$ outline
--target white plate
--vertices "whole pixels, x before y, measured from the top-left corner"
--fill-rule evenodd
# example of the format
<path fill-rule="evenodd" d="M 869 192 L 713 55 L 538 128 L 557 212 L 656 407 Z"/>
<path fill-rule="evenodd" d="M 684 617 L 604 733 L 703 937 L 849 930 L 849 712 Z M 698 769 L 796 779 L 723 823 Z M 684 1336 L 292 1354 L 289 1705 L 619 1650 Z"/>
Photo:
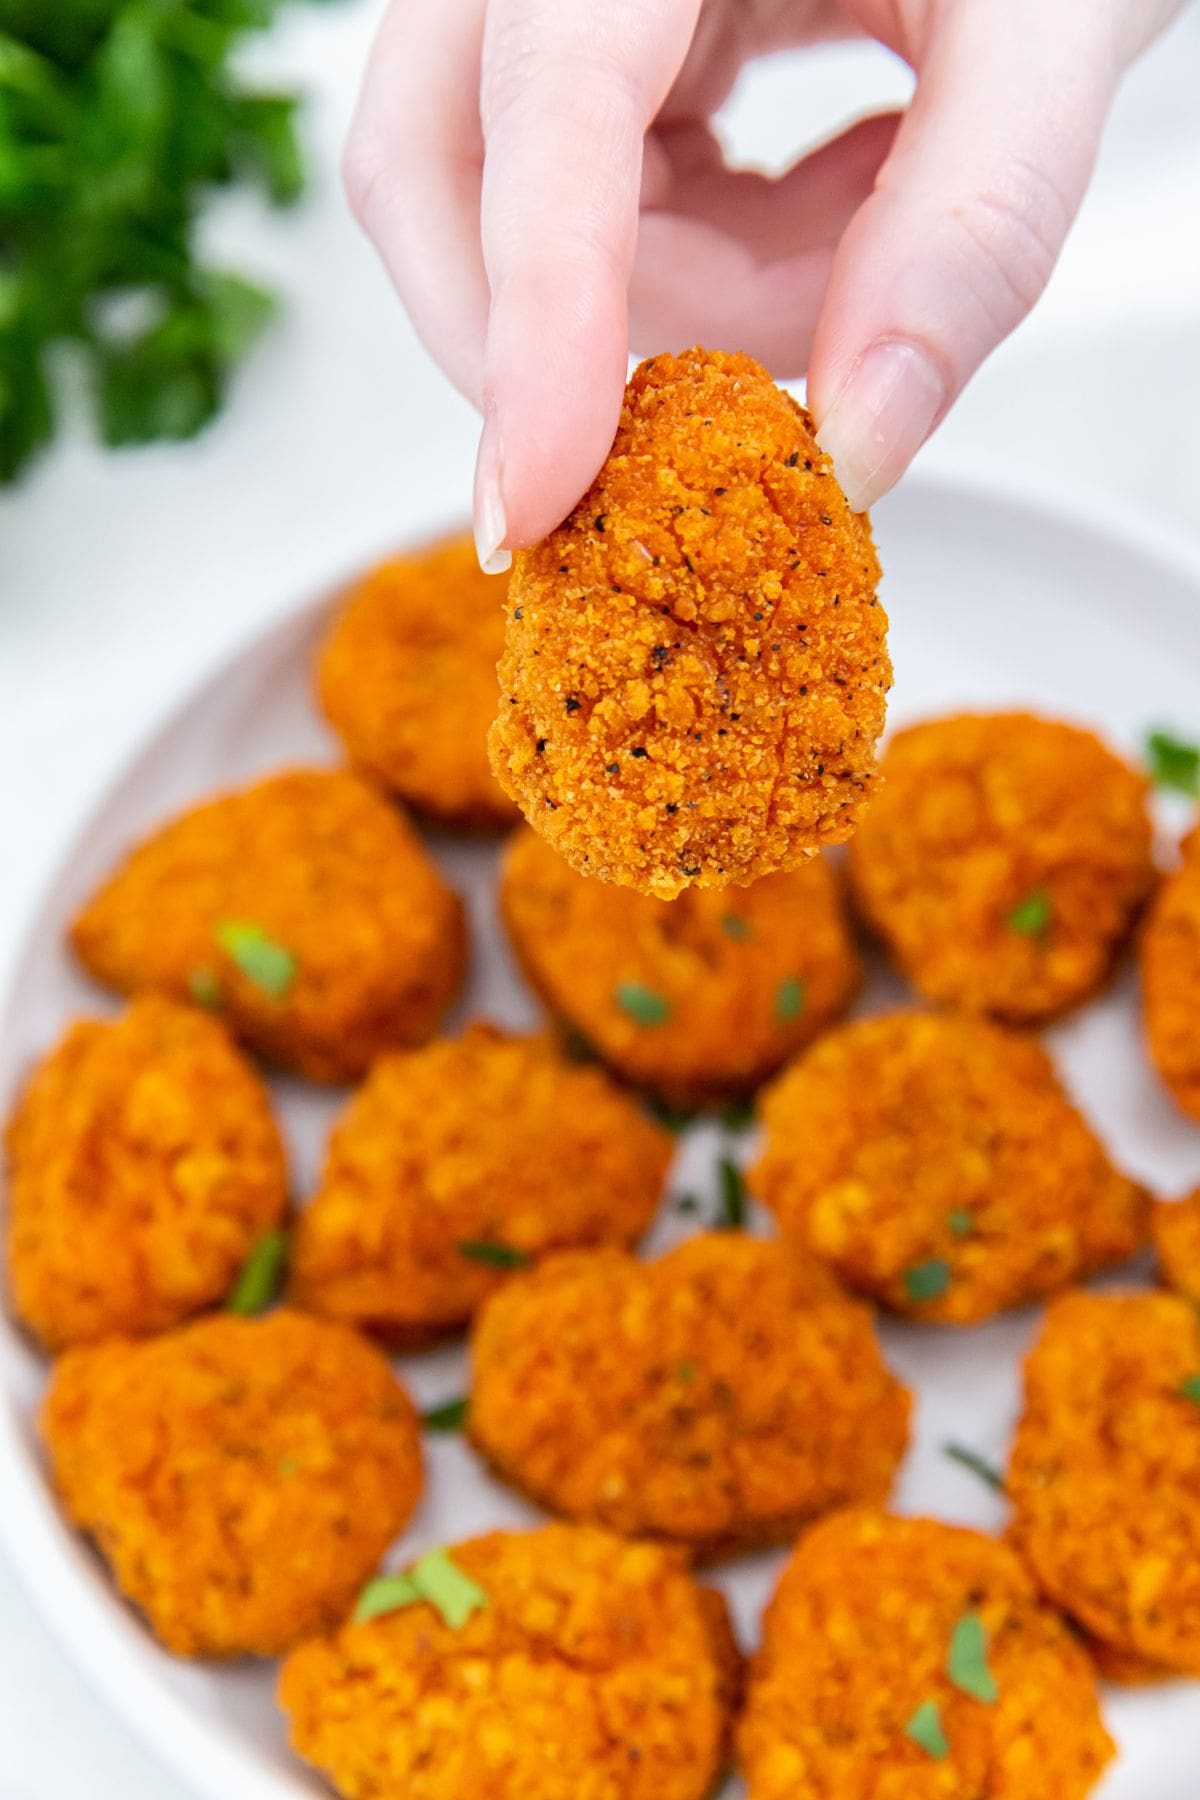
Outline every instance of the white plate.
<path fill-rule="evenodd" d="M 1115 742 L 1136 750 L 1148 725 L 1160 722 L 1196 729 L 1200 658 L 1200 559 L 1109 531 L 1085 517 L 976 489 L 913 479 L 877 510 L 897 677 L 891 716 L 897 721 L 965 705 L 1030 704 L 1101 725 Z M 114 1594 L 98 1560 L 57 1518 L 30 1425 L 44 1369 L 8 1325 L 0 1322 L 0 1530 L 65 1645 L 132 1726 L 184 1780 L 214 1800 L 291 1800 L 328 1791 L 288 1755 L 267 1666 L 212 1668 L 169 1659 Z M 124 846 L 167 813 L 213 789 L 297 759 L 332 760 L 335 748 L 310 709 L 307 664 L 329 603 L 324 596 L 248 646 L 179 708 L 97 806 L 41 904 L 0 1019 L 0 1109 L 6 1112 L 23 1073 L 74 1014 L 111 1005 L 76 972 L 62 948 L 63 924 Z M 1001 1503 L 939 1449 L 952 1436 L 1002 1461 L 1018 1398 L 1018 1361 L 1036 1320 L 1026 1313 L 963 1333 L 888 1324 L 883 1330 L 891 1364 L 921 1392 L 915 1437 L 896 1496 L 899 1507 L 987 1527 L 1001 1523 Z M 1129 976 L 1097 1005 L 1050 1034 L 1076 1092 L 1124 1164 L 1166 1194 L 1200 1181 L 1200 1131 L 1172 1112 L 1143 1061 Z M 1102 1789 L 1105 1800 L 1195 1800 L 1200 1759 L 1200 1690 L 1184 1682 L 1107 1695 L 1107 1715 L 1124 1753 Z M 530 1522 L 535 1513 L 483 1474 L 458 1440 L 430 1440 L 428 1495 L 404 1544 L 408 1552 L 491 1525 Z M 435 851 L 470 903 L 474 950 L 471 991 L 459 1014 L 483 1012 L 518 1026 L 534 1017 L 497 930 L 490 894 L 492 850 L 444 840 Z M 308 1192 L 336 1097 L 283 1080 L 274 1084 L 291 1146 L 296 1192 Z M 759 1555 L 720 1572 L 747 1643 L 780 1558 Z M 423 1404 L 463 1391 L 463 1353 L 453 1348 L 402 1362 L 404 1375 Z M 683 1147 L 679 1183 L 702 1183 L 714 1152 L 716 1129 L 705 1125 Z M 681 1225 L 665 1220 L 652 1241 L 667 1242 Z M 885 982 L 867 1003 L 888 997 Z"/>

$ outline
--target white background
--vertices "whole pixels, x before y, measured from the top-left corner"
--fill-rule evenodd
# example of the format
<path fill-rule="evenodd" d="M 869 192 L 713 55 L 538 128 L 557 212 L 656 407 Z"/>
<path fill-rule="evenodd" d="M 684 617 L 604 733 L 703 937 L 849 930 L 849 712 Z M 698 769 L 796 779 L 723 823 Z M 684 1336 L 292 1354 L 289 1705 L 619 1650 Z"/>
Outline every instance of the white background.
<path fill-rule="evenodd" d="M 288 311 L 244 372 L 226 416 L 197 446 L 103 457 L 78 433 L 0 504 L 0 970 L 7 965 L 56 853 L 93 796 L 148 728 L 216 657 L 328 579 L 395 541 L 466 511 L 475 421 L 427 362 L 339 199 L 336 156 L 377 4 L 298 10 L 254 63 L 311 93 L 307 128 L 314 179 L 311 201 L 291 216 L 269 216 L 249 200 L 224 203 L 210 224 L 214 251 L 281 286 Z M 1200 530 L 1200 17 L 1194 8 L 1132 74 L 1115 114 L 1092 195 L 1042 308 L 985 370 L 925 456 L 929 466 L 996 465 L 1049 490 L 1082 490 L 1120 515 Z M 0 1792 L 34 1800 L 186 1800 L 182 1792 L 93 1698 L 46 1629 L 14 1572 L 0 1561 Z M 728 135 L 740 155 L 774 163 L 848 114 L 906 93 L 906 74 L 881 52 L 864 47 L 780 60 L 755 72 L 729 110 Z"/>

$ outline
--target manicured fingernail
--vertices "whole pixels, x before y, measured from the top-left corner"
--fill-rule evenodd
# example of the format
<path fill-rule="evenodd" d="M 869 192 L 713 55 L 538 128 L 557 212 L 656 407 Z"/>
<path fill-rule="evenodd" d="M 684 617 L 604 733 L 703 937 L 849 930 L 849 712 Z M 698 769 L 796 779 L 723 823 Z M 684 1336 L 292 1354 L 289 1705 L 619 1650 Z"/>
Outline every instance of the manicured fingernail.
<path fill-rule="evenodd" d="M 486 414 L 477 457 L 474 487 L 474 527 L 477 556 L 481 569 L 488 574 L 502 574 L 511 567 L 511 554 L 504 546 L 507 528 L 502 489 L 502 455 L 495 413 L 489 410 Z"/>
<path fill-rule="evenodd" d="M 932 363 L 914 346 L 897 340 L 874 343 L 857 362 L 824 418 L 818 421 L 817 437 L 822 448 L 832 457 L 836 474 L 852 510 L 864 511 L 892 486 L 926 438 L 946 401 L 945 383 Z"/>

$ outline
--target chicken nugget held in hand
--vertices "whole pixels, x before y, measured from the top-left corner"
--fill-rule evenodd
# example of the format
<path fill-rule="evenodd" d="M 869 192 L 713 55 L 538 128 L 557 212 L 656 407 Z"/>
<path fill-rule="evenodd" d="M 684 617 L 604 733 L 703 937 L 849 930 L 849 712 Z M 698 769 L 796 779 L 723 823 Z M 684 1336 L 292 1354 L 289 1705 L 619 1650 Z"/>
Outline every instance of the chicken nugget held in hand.
<path fill-rule="evenodd" d="M 849 838 L 870 795 L 891 672 L 884 611 L 875 594 L 879 571 L 866 516 L 851 512 L 803 409 L 748 356 L 695 350 L 645 361 L 629 381 L 614 447 L 588 494 L 546 540 L 516 555 L 509 591 L 499 713 L 489 738 L 493 770 L 533 826 L 580 872 L 669 899 L 685 888 L 735 886 L 802 863 L 822 847 Z"/>

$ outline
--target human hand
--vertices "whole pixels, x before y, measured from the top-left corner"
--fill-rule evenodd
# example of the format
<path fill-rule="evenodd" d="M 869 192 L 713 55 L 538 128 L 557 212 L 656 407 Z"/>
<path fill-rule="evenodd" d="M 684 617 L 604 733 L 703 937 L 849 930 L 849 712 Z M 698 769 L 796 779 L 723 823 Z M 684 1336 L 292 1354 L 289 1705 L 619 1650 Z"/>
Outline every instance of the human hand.
<path fill-rule="evenodd" d="M 356 214 L 376 244 L 427 348 L 484 416 L 475 485 L 476 535 L 484 567 L 507 567 L 506 548 L 538 540 L 567 513 L 595 476 L 616 431 L 630 345 L 646 351 L 696 342 L 750 351 L 782 378 L 807 371 L 809 404 L 852 506 L 866 508 L 894 483 L 984 358 L 1023 317 L 1043 290 L 1091 175 L 1105 116 L 1123 70 L 1178 8 L 1179 0 L 597 0 L 389 0 L 345 154 L 347 185 Z M 776 178 L 727 169 L 709 121 L 747 60 L 772 48 L 867 32 L 912 64 L 918 81 L 909 110 L 862 120 Z"/>

